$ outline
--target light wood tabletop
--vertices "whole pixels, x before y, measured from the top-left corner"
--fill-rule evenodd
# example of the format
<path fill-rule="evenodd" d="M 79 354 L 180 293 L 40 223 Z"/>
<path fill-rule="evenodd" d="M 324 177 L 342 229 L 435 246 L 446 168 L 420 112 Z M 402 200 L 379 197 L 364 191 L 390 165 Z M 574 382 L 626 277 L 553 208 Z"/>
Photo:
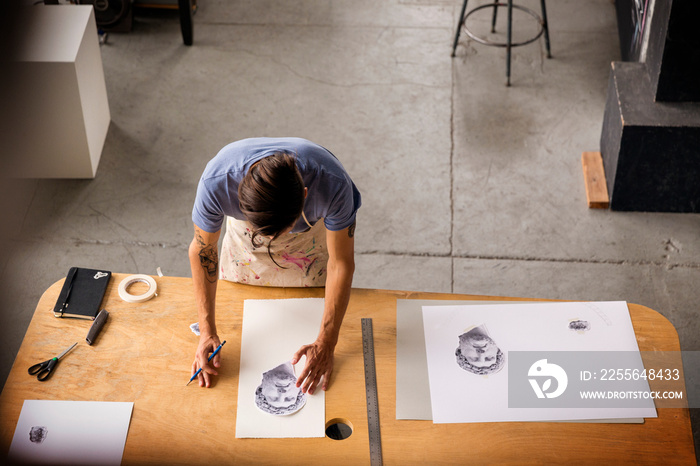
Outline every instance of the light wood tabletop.
<path fill-rule="evenodd" d="M 534 422 L 434 424 L 430 421 L 396 420 L 396 299 L 420 299 L 525 301 L 514 298 L 360 289 L 353 289 L 335 355 L 335 368 L 326 397 L 326 420 L 342 419 L 350 422 L 354 433 L 344 441 L 327 438 L 299 439 L 235 439 L 235 430 L 243 300 L 248 299 L 274 299 L 323 297 L 325 290 L 316 288 L 297 289 L 255 287 L 220 281 L 217 292 L 217 323 L 219 336 L 228 341 L 222 351 L 220 374 L 210 389 L 201 388 L 194 382 L 186 387 L 198 338 L 188 328 L 197 318 L 191 279 L 157 276 L 158 296 L 144 303 L 126 303 L 118 296 L 118 286 L 127 274 L 113 274 L 103 304 L 111 316 L 93 347 L 84 342 L 91 322 L 53 317 L 52 311 L 63 281 L 56 282 L 41 297 L 0 398 L 0 454 L 7 455 L 24 399 L 107 401 L 134 401 L 134 407 L 122 464 L 279 464 L 370 464 L 365 393 L 361 318 L 372 317 L 374 338 L 383 457 L 385 464 L 488 463 L 579 463 L 696 464 L 689 412 L 683 408 L 659 408 L 657 417 L 640 424 L 551 423 Z M 640 305 L 628 305 L 641 351 L 680 351 L 679 340 L 673 325 L 656 311 Z M 61 361 L 50 381 L 42 383 L 26 373 L 29 366 L 54 356 L 77 340 L 80 344 Z"/>

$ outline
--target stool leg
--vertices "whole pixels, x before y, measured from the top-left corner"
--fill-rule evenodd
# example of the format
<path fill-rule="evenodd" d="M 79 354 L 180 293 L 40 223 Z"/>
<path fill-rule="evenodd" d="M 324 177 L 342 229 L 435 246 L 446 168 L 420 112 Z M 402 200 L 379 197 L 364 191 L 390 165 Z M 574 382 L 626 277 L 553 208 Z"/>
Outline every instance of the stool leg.
<path fill-rule="evenodd" d="M 506 73 L 507 79 L 507 86 L 510 86 L 511 66 L 512 30 L 512 18 L 513 0 L 508 0 L 508 17 L 507 40 L 506 50 L 507 54 Z"/>
<path fill-rule="evenodd" d="M 549 36 L 547 16 L 546 11 L 545 0 L 541 0 L 541 5 L 543 25 L 547 54 L 547 58 L 552 58 L 550 47 L 550 40 Z"/>
<path fill-rule="evenodd" d="M 461 10 L 457 27 L 453 44 L 452 57 L 455 57 L 455 53 L 458 42 L 459 37 L 462 27 L 464 24 L 464 16 L 466 9 L 468 0 L 464 0 Z"/>
<path fill-rule="evenodd" d="M 496 29 L 497 13 L 498 8 L 499 4 L 497 0 L 495 3 L 494 1 L 494 8 L 492 18 L 492 27 L 491 32 L 494 33 L 496 32 L 495 27 Z"/>

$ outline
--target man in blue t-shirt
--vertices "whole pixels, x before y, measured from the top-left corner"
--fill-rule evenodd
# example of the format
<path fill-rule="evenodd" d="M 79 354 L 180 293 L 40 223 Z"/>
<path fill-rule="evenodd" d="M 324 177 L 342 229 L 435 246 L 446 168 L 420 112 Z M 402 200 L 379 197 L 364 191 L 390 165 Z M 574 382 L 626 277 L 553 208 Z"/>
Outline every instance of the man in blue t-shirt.
<path fill-rule="evenodd" d="M 207 357 L 221 344 L 216 330 L 215 313 L 216 284 L 219 278 L 242 283 L 272 286 L 326 286 L 325 307 L 317 340 L 301 347 L 292 357 L 293 365 L 306 355 L 306 365 L 297 382 L 304 392 L 313 393 L 319 385 L 325 391 L 333 368 L 333 355 L 342 321 L 347 307 L 354 270 L 354 234 L 356 213 L 361 204 L 361 195 L 338 160 L 325 148 L 301 138 L 252 138 L 235 142 L 224 147 L 208 164 L 200 180 L 193 209 L 194 237 L 189 249 L 189 253 L 200 326 L 200 339 L 192 369 L 192 375 L 200 368 L 199 385 L 208 387 L 219 363 L 218 353 L 211 361 L 214 367 L 208 364 Z M 225 221 L 227 226 L 220 255 L 218 251 L 218 241 Z"/>

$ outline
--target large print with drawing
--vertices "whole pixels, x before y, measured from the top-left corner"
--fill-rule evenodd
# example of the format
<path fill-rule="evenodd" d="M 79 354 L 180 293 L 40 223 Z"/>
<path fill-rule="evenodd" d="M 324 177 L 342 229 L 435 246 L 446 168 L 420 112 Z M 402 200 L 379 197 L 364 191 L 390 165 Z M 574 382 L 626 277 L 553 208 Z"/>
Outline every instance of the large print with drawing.
<path fill-rule="evenodd" d="M 301 345 L 316 338 L 324 307 L 324 298 L 310 298 L 306 299 L 244 300 L 236 425 L 236 438 L 268 438 L 325 437 L 325 392 L 319 389 L 312 395 L 304 394 L 295 387 L 296 374 L 301 374 L 305 362 L 303 358 L 296 366 L 292 366 L 289 360 Z"/>
<path fill-rule="evenodd" d="M 611 407 L 582 407 L 571 401 L 577 382 L 578 372 L 567 374 L 560 361 L 546 358 L 553 353 L 571 360 L 596 352 L 600 355 L 627 354 L 638 370 L 644 370 L 627 306 L 625 302 L 559 303 L 545 303 L 436 306 L 423 306 L 423 321 L 432 414 L 434 423 L 624 419 L 637 421 L 646 417 L 657 417 L 652 399 L 636 403 L 618 403 Z M 634 390 L 641 392 L 649 387 L 642 379 Z"/>

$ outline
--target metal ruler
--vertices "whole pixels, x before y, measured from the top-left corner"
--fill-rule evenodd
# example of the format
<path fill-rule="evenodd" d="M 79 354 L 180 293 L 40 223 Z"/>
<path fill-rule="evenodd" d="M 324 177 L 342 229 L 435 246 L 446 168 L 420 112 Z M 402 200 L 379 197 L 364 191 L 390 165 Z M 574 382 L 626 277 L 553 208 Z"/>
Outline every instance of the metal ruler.
<path fill-rule="evenodd" d="M 365 381 L 370 454 L 371 466 L 377 466 L 382 465 L 382 457 L 380 427 L 376 373 L 374 350 L 372 318 L 361 318 L 362 332 Z"/>

